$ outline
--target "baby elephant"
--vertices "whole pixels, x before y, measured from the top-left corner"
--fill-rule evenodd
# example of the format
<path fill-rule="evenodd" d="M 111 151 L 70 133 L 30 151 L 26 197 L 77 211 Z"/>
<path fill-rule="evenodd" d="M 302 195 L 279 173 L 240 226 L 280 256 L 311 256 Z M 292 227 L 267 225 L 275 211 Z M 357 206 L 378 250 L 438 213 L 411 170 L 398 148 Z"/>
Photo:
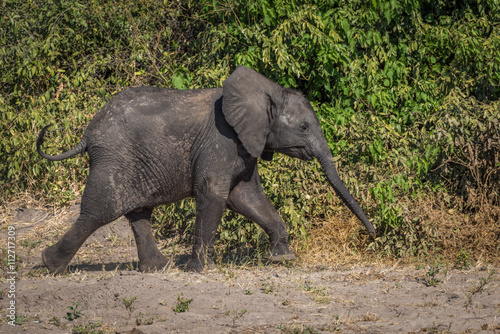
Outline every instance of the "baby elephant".
<path fill-rule="evenodd" d="M 140 271 L 146 271 L 163 268 L 168 262 L 158 249 L 153 238 L 150 220 L 153 209 L 157 205 L 171 203 L 192 196 L 196 202 L 196 217 L 192 256 L 186 265 L 189 270 L 200 271 L 213 265 L 211 257 L 217 228 L 226 207 L 254 221 L 270 236 L 270 261 L 291 260 L 295 258 L 287 243 L 287 231 L 284 223 L 262 190 L 257 169 L 257 158 L 271 160 L 274 151 L 305 160 L 318 159 L 331 185 L 337 194 L 364 224 L 370 234 L 376 234 L 373 226 L 337 174 L 330 151 L 319 122 L 308 100 L 296 91 L 283 88 L 250 68 L 238 66 L 221 88 L 194 90 L 176 90 L 148 87 L 131 88 L 117 95 L 98 112 L 88 126 L 79 144 L 73 149 L 60 155 L 52 156 L 42 152 L 43 137 L 48 127 L 43 128 L 37 140 L 37 150 L 42 157 L 51 160 L 62 160 L 87 151 L 90 159 L 90 171 L 81 203 L 81 212 L 79 218 L 57 243 L 44 250 L 42 254 L 43 261 L 52 273 L 61 273 L 87 238 L 98 228 L 124 215 L 129 219 L 136 240 Z"/>

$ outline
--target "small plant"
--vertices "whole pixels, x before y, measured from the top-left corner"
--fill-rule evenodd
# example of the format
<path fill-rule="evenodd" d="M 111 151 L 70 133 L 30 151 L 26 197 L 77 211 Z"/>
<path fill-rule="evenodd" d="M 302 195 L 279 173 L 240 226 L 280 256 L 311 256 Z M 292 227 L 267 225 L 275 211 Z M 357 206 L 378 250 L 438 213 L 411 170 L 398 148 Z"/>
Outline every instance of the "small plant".
<path fill-rule="evenodd" d="M 27 321 L 29 316 L 20 314 L 21 315 L 16 315 L 14 322 L 15 325 L 24 325 Z"/>
<path fill-rule="evenodd" d="M 315 329 L 314 327 L 302 324 L 290 326 L 281 324 L 276 328 L 280 329 L 282 334 L 319 334 L 320 332 L 321 331 Z"/>
<path fill-rule="evenodd" d="M 68 306 L 67 309 L 71 310 L 68 312 L 67 313 L 65 317 L 66 319 L 72 321 L 82 316 L 82 314 L 80 310 L 78 308 L 83 305 L 82 304 L 73 302 L 73 306 Z"/>
<path fill-rule="evenodd" d="M 455 265 L 458 269 L 466 269 L 470 267 L 471 266 L 471 262 L 469 260 L 469 255 L 466 250 L 462 248 L 457 256 L 456 262 Z"/>
<path fill-rule="evenodd" d="M 113 246 L 114 245 L 115 245 L 117 241 L 117 236 L 114 234 L 109 234 L 108 236 L 108 240 L 110 240 Z"/>
<path fill-rule="evenodd" d="M 61 324 L 60 319 L 54 316 L 50 319 L 49 319 L 48 323 L 52 324 L 58 327 L 62 325 Z"/>
<path fill-rule="evenodd" d="M 273 294 L 274 292 L 274 287 L 271 282 L 267 281 L 269 280 L 269 277 L 265 279 L 261 279 L 261 282 L 263 282 L 261 285 L 261 291 L 266 294 Z"/>
<path fill-rule="evenodd" d="M 233 281 L 236 276 L 236 274 L 232 267 L 231 267 L 226 270 L 222 269 L 220 269 L 223 274 L 225 277 L 229 282 L 227 295 L 230 295 L 231 291 L 231 287 L 232 287 L 234 283 Z"/>
<path fill-rule="evenodd" d="M 243 309 L 242 311 L 238 311 L 234 309 L 232 310 L 227 310 L 225 314 L 227 316 L 231 317 L 232 321 L 232 327 L 234 328 L 237 321 L 243 317 L 247 312 L 247 309 Z"/>
<path fill-rule="evenodd" d="M 72 328 L 71 333 L 74 334 L 104 334 L 104 330 L 100 329 L 96 329 L 102 326 L 102 321 L 100 321 L 96 322 L 96 323 L 88 325 L 76 325 Z"/>
<path fill-rule="evenodd" d="M 123 301 L 124 306 L 125 306 L 129 313 L 129 316 L 135 310 L 135 306 L 134 304 L 137 300 L 137 296 L 132 296 L 128 299 L 124 297 L 122 301 Z"/>
<path fill-rule="evenodd" d="M 436 286 L 441 283 L 441 280 L 436 277 L 437 275 L 441 270 L 441 265 L 438 263 L 434 264 L 436 265 L 431 266 L 426 274 L 426 279 L 424 280 L 424 284 L 428 287 L 432 286 Z"/>
<path fill-rule="evenodd" d="M 373 322 L 377 321 L 381 318 L 380 317 L 378 314 L 370 312 L 366 312 L 364 316 L 361 317 L 362 321 Z"/>
<path fill-rule="evenodd" d="M 138 326 L 145 325 L 149 325 L 153 324 L 156 317 L 151 317 L 147 319 L 144 319 L 144 315 L 145 316 L 141 311 L 136 319 L 136 325 Z"/>
<path fill-rule="evenodd" d="M 172 308 L 173 311 L 177 313 L 185 312 L 189 311 L 190 307 L 189 304 L 194 300 L 192 299 L 186 299 L 183 297 L 183 293 L 182 292 L 179 296 L 178 294 L 177 302 L 175 306 L 173 307 Z"/>
<path fill-rule="evenodd" d="M 253 295 L 253 291 L 249 289 L 245 290 L 245 295 Z"/>
<path fill-rule="evenodd" d="M 420 263 L 416 265 L 415 268 L 417 270 L 425 269 L 425 264 L 421 263 Z"/>
<path fill-rule="evenodd" d="M 260 286 L 262 286 L 261 291 L 265 293 L 266 294 L 272 294 L 274 291 L 274 289 L 271 284 L 267 283 L 264 283 Z"/>
<path fill-rule="evenodd" d="M 317 287 L 310 285 L 310 282 L 306 281 L 305 281 L 304 285 L 299 287 L 302 289 L 307 292 L 312 294 L 313 296 L 314 301 L 317 303 L 323 304 L 327 304 L 331 302 L 331 298 L 324 292 L 325 288 L 323 287 Z"/>
<path fill-rule="evenodd" d="M 324 290 L 326 289 L 324 288 L 317 287 L 310 285 L 310 281 L 305 281 L 304 285 L 300 287 L 304 290 L 304 291 L 313 293 L 314 294 L 318 294 L 325 295 Z"/>
<path fill-rule="evenodd" d="M 491 281 L 493 277 L 496 272 L 495 270 L 491 270 L 488 276 L 489 277 L 483 278 L 485 277 L 480 278 L 480 284 L 472 289 L 469 293 L 465 307 L 472 307 L 472 297 L 475 295 L 484 291 L 484 287 Z"/>
<path fill-rule="evenodd" d="M 30 270 L 24 275 L 29 278 L 40 278 L 47 274 L 49 274 L 49 272 L 47 268 L 38 268 L 36 269 Z"/>
<path fill-rule="evenodd" d="M 28 247 L 26 248 L 31 248 L 33 249 L 37 247 L 41 242 L 40 240 L 38 241 L 32 241 L 34 242 L 25 239 L 20 242 L 21 246 Z"/>

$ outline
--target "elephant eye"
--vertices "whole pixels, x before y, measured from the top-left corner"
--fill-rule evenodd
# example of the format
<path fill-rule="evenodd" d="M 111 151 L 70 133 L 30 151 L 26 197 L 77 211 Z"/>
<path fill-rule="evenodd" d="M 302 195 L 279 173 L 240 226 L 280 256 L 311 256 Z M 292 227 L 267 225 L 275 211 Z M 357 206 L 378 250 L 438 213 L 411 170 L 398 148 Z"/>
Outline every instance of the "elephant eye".
<path fill-rule="evenodd" d="M 307 123 L 302 123 L 300 126 L 300 132 L 303 133 L 307 133 L 309 130 L 309 124 Z"/>

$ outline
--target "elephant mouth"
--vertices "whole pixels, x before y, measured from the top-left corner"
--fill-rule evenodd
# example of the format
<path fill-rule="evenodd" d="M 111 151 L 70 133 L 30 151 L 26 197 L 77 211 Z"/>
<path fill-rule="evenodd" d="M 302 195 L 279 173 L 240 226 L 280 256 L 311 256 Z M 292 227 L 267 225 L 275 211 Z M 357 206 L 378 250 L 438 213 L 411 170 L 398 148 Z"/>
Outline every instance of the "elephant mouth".
<path fill-rule="evenodd" d="M 313 157 L 311 153 L 309 153 L 309 152 L 305 146 L 290 146 L 288 147 L 283 147 L 277 150 L 279 152 L 290 156 L 293 157 L 300 158 L 298 159 L 309 161 L 313 159 Z"/>

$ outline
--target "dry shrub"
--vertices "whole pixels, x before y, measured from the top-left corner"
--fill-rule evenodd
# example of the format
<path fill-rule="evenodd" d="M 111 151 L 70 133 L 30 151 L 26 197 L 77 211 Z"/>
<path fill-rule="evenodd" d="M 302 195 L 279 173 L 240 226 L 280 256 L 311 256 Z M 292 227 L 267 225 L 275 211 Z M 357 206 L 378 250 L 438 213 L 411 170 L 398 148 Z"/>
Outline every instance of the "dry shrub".
<path fill-rule="evenodd" d="M 399 263 L 407 263 L 444 261 L 462 268 L 466 261 L 469 265 L 481 265 L 487 263 L 500 264 L 500 207 L 491 205 L 473 214 L 458 212 L 460 197 L 452 198 L 444 192 L 438 196 L 416 199 L 411 203 L 404 203 L 408 210 L 407 215 L 412 218 L 407 222 L 413 226 L 402 226 L 405 231 L 412 230 L 415 235 L 408 238 L 413 239 L 413 243 L 404 242 L 400 247 L 426 247 L 414 255 L 399 256 L 383 252 L 384 241 L 380 241 L 382 246 L 378 251 L 368 249 L 373 240 L 364 232 L 364 228 L 358 220 L 345 209 L 341 215 L 333 217 L 327 220 L 314 223 L 308 232 L 306 244 L 294 241 L 292 246 L 299 256 L 298 264 L 306 266 L 330 265 L 371 264 L 383 263 L 387 264 L 398 260 Z M 380 240 L 388 236 L 380 235 L 375 241 Z M 450 201 L 454 203 L 454 208 L 450 208 Z M 411 254 L 402 250 L 399 254 Z"/>
<path fill-rule="evenodd" d="M 373 253 L 365 251 L 369 241 L 368 235 L 363 232 L 364 228 L 355 216 L 343 215 L 339 217 L 333 217 L 327 221 L 321 221 L 314 223 L 308 232 L 307 241 L 305 245 L 295 239 L 292 243 L 292 247 L 298 255 L 298 264 L 307 266 L 314 265 L 326 265 L 324 266 L 338 265 L 342 266 L 354 263 L 359 264 L 368 262 L 376 257 Z"/>
<path fill-rule="evenodd" d="M 466 254 L 471 263 L 481 264 L 486 262 L 490 262 L 496 264 L 500 264 L 500 206 L 489 205 L 476 212 L 471 214 L 465 213 L 456 213 L 450 214 L 450 219 L 440 221 L 439 232 L 439 238 L 435 246 L 443 249 L 443 253 L 450 261 L 456 261 L 462 254 Z"/>
<path fill-rule="evenodd" d="M 455 252 L 465 252 L 476 261 L 484 260 L 499 261 L 500 245 L 500 127 L 499 119 L 500 113 L 500 105 L 497 100 L 488 105 L 471 98 L 461 98 L 456 94 L 450 94 L 445 103 L 442 114 L 438 123 L 435 135 L 443 148 L 443 163 L 435 170 L 440 172 L 444 180 L 449 194 L 449 198 L 444 198 L 444 202 L 453 203 L 451 212 L 460 211 L 453 215 L 452 219 L 441 222 L 440 226 L 441 234 L 439 247 Z"/>

